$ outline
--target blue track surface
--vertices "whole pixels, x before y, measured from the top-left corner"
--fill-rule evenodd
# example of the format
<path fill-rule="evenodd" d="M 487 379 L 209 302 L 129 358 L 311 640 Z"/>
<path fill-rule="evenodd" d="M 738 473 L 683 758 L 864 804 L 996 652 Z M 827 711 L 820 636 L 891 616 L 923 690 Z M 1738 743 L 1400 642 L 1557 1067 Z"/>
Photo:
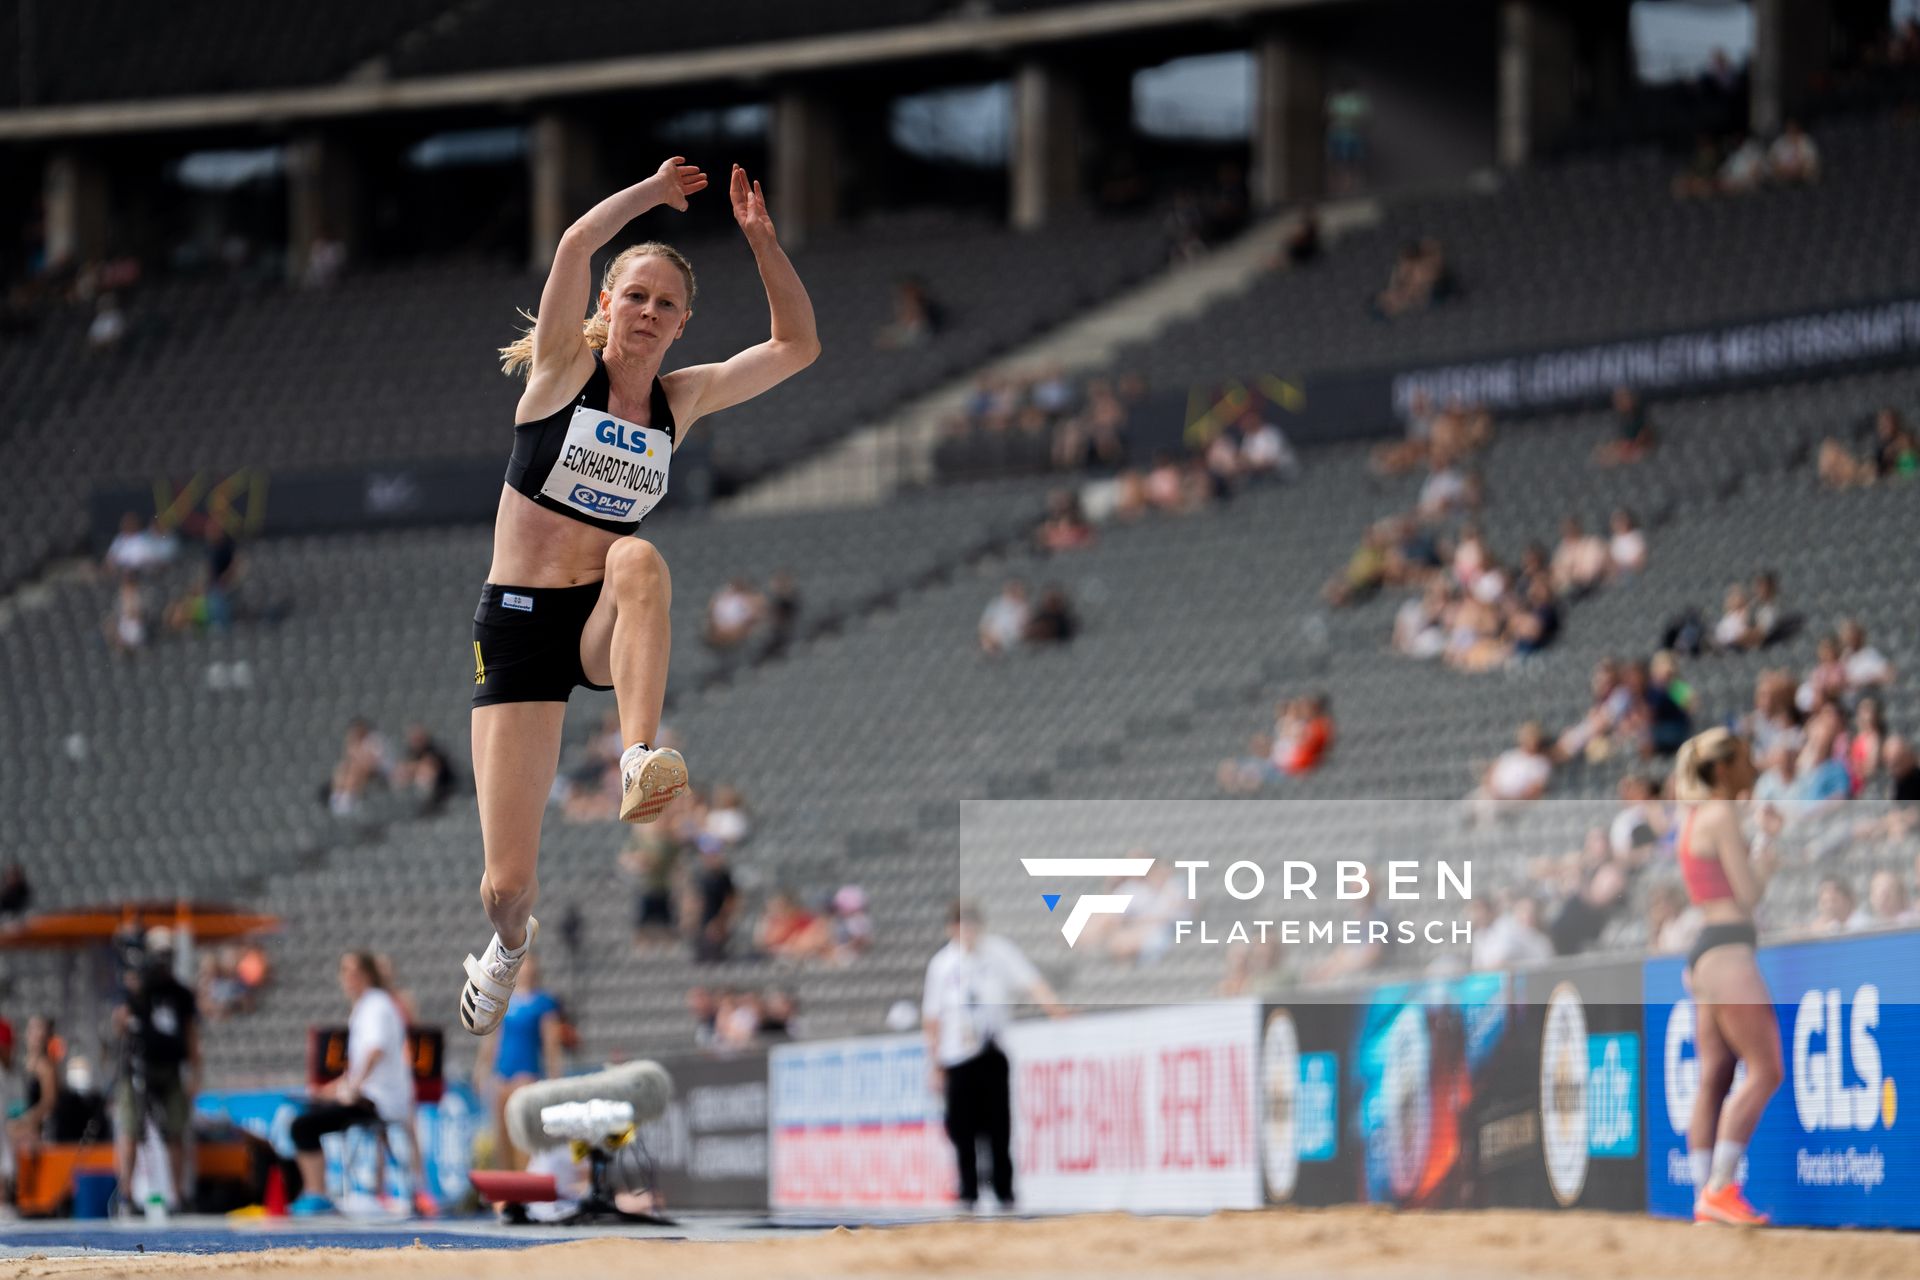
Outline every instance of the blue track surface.
<path fill-rule="evenodd" d="M 246 1230 L 172 1227 L 150 1230 L 133 1227 L 109 1227 L 23 1232 L 0 1231 L 0 1248 L 43 1250 L 77 1249 L 133 1253 L 146 1251 L 203 1255 L 289 1248 L 324 1248 L 389 1249 L 418 1243 L 432 1249 L 451 1250 L 524 1248 L 556 1242 L 553 1237 L 517 1238 L 510 1235 L 470 1233 L 440 1229 L 410 1230 L 366 1230 L 347 1225 L 329 1228 L 270 1228 Z"/>

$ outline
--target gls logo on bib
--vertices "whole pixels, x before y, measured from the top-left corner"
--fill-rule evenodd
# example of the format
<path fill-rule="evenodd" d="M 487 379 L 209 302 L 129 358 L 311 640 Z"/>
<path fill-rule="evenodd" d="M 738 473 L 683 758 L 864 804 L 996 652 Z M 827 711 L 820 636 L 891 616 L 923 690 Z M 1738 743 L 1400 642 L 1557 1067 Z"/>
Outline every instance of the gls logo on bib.
<path fill-rule="evenodd" d="M 582 405 L 575 408 L 557 457 L 540 491 L 541 495 L 570 509 L 592 517 L 624 523 L 639 523 L 666 494 L 673 440 L 667 434 Z"/>

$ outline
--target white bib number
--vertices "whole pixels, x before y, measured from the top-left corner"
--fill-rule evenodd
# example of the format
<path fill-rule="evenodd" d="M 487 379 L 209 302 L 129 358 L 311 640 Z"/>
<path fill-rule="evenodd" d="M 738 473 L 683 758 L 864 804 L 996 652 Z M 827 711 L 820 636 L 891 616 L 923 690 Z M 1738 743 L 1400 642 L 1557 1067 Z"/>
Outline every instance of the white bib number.
<path fill-rule="evenodd" d="M 579 406 L 574 410 L 559 456 L 540 491 L 542 495 L 573 510 L 598 518 L 636 524 L 666 495 L 672 443 L 667 433 L 626 421 L 603 410 Z"/>

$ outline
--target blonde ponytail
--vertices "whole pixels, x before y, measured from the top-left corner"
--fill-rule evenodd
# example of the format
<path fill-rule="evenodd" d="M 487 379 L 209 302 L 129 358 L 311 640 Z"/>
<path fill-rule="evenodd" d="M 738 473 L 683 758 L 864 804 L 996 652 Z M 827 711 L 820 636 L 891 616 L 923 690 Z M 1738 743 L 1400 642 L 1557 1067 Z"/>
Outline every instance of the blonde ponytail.
<path fill-rule="evenodd" d="M 1708 768 L 1732 760 L 1738 752 L 1740 742 L 1727 728 L 1715 727 L 1687 740 L 1676 753 L 1674 773 L 1676 800 L 1684 804 L 1699 804 L 1713 797 L 1715 780 L 1705 776 Z"/>
<path fill-rule="evenodd" d="M 697 284 L 692 266 L 686 257 L 673 247 L 661 242 L 646 242 L 625 248 L 610 261 L 603 275 L 601 291 L 611 293 L 619 277 L 632 262 L 645 257 L 660 257 L 672 263 L 683 275 L 688 293 L 685 310 L 691 316 L 697 296 Z M 511 377 L 528 375 L 533 364 L 535 314 L 520 307 L 516 312 L 528 322 L 515 341 L 498 349 L 503 373 Z M 582 321 L 582 332 L 589 347 L 597 351 L 604 350 L 608 341 L 609 316 L 596 305 L 595 310 Z"/>

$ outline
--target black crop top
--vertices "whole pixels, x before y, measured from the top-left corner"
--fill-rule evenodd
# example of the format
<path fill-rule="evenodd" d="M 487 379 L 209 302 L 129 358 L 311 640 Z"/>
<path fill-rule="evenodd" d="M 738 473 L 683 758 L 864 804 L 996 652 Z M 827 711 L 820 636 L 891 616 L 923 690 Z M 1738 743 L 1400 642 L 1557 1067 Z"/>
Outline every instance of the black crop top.
<path fill-rule="evenodd" d="M 652 386 L 648 427 L 613 416 L 608 410 L 611 383 L 600 352 L 594 352 L 595 370 L 574 400 L 545 418 L 515 425 L 514 445 L 506 475 L 506 484 L 539 505 L 612 533 L 631 534 L 666 493 L 676 425 L 662 381 L 656 376 Z"/>

